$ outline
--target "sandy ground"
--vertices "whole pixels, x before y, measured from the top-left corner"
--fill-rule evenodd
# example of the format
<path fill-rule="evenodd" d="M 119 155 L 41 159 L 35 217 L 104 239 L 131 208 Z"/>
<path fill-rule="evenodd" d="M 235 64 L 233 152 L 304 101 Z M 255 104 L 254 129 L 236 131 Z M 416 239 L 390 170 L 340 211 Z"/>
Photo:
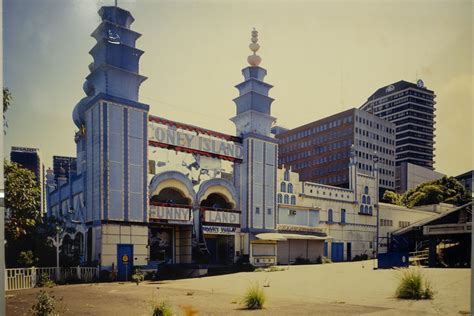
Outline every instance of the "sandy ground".
<path fill-rule="evenodd" d="M 130 283 L 111 283 L 58 286 L 49 290 L 59 300 L 58 305 L 63 315 L 149 315 L 150 302 L 165 300 L 172 305 L 178 314 L 183 314 L 180 306 L 188 305 L 199 311 L 198 315 L 225 315 L 244 314 L 279 315 L 456 315 L 462 313 L 470 314 L 470 269 L 422 269 L 424 274 L 431 280 L 435 293 L 434 300 L 414 301 L 399 300 L 394 297 L 398 272 L 394 270 L 372 270 L 373 261 L 300 266 L 290 266 L 288 270 L 273 272 L 255 272 L 239 273 L 220 276 L 158 282 L 145 282 L 137 286 Z M 7 315 L 29 315 L 28 310 L 34 302 L 38 289 L 9 292 L 7 298 Z M 240 302 L 245 289 L 256 281 L 263 286 L 268 298 L 265 310 L 251 312 L 242 310 Z"/>

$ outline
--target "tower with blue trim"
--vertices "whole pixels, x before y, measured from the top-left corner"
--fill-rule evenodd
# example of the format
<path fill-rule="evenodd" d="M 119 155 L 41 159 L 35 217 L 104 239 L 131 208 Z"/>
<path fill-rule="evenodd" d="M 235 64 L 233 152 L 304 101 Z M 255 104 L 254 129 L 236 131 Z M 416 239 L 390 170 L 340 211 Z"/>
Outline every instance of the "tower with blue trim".
<path fill-rule="evenodd" d="M 254 28 L 249 49 L 254 53 L 247 58 L 249 66 L 241 70 L 245 80 L 236 86 L 239 91 L 239 96 L 233 100 L 236 105 L 236 116 L 230 119 L 236 126 L 236 134 L 243 138 L 244 156 L 243 162 L 234 166 L 234 181 L 240 196 L 240 207 L 242 211 L 242 219 L 241 230 L 244 234 L 243 248 L 245 254 L 249 254 L 251 250 L 251 243 L 255 241 L 257 233 L 274 232 L 276 228 L 276 214 L 277 209 L 276 196 L 277 144 L 271 133 L 271 127 L 275 119 L 271 114 L 271 106 L 273 99 L 268 94 L 273 85 L 263 82 L 267 72 L 264 68 L 260 67 L 261 59 L 256 53 L 259 49 L 258 38 L 258 33 Z"/>
<path fill-rule="evenodd" d="M 147 226 L 147 126 L 149 106 L 138 101 L 140 84 L 147 78 L 139 74 L 139 61 L 143 51 L 135 47 L 136 40 L 142 35 L 129 28 L 134 21 L 130 12 L 116 6 L 104 6 L 98 12 L 102 21 L 91 35 L 97 42 L 90 52 L 94 60 L 89 66 L 90 73 L 86 78 L 83 88 L 86 95 L 75 107 L 73 114 L 73 121 L 79 129 L 75 138 L 77 148 L 78 168 L 78 175 L 82 175 L 84 188 L 85 220 L 88 228 L 88 261 L 99 261 L 104 268 L 115 266 L 120 271 L 121 258 L 130 258 L 128 269 L 135 265 L 146 264 Z"/>

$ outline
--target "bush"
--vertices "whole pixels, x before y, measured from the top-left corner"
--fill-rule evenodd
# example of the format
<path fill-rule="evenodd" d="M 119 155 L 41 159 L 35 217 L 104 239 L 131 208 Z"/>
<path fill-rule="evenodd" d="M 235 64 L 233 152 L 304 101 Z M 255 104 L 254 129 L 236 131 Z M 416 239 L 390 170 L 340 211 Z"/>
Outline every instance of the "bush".
<path fill-rule="evenodd" d="M 163 301 L 164 302 L 158 303 L 153 303 L 152 310 L 152 316 L 171 316 L 173 315 L 173 311 L 171 307 L 168 303 Z"/>
<path fill-rule="evenodd" d="M 38 295 L 37 298 L 37 303 L 32 306 L 32 315 L 35 316 L 47 316 L 58 315 L 56 309 L 54 296 L 50 296 L 48 293 L 43 290 L 41 290 Z"/>
<path fill-rule="evenodd" d="M 35 265 L 37 263 L 38 259 L 38 258 L 34 256 L 33 252 L 30 250 L 26 251 L 21 251 L 17 260 L 18 264 L 22 267 L 31 267 Z"/>
<path fill-rule="evenodd" d="M 403 269 L 399 269 L 400 277 L 399 285 L 396 290 L 396 297 L 403 299 L 431 299 L 434 293 L 431 286 L 430 282 L 424 276 L 419 268 L 412 269 L 407 268 Z"/>
<path fill-rule="evenodd" d="M 55 283 L 50 277 L 48 273 L 43 273 L 40 277 L 37 286 L 40 287 L 48 287 L 50 288 L 56 285 Z"/>
<path fill-rule="evenodd" d="M 309 264 L 311 263 L 309 259 L 301 257 L 297 257 L 295 260 L 294 264 L 296 265 L 300 265 Z"/>
<path fill-rule="evenodd" d="M 266 299 L 265 292 L 264 294 L 263 288 L 260 287 L 258 283 L 257 284 L 250 286 L 247 290 L 244 296 L 243 301 L 244 304 L 246 309 L 262 309 Z"/>
<path fill-rule="evenodd" d="M 134 274 L 132 274 L 131 278 L 133 282 L 134 282 L 138 285 L 137 286 L 144 280 L 144 276 L 143 272 L 139 269 L 136 269 Z"/>

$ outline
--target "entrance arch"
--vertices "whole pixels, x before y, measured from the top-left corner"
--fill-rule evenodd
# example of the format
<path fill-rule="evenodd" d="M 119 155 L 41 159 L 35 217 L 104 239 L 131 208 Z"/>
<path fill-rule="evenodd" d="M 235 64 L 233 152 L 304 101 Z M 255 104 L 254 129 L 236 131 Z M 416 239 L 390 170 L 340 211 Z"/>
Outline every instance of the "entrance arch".
<path fill-rule="evenodd" d="M 216 207 L 219 208 L 230 209 L 234 209 L 238 208 L 238 199 L 237 192 L 234 186 L 230 181 L 224 179 L 218 178 L 214 178 L 206 181 L 201 185 L 196 197 L 196 203 L 202 206 L 213 207 L 212 204 L 219 204 L 225 207 Z"/>
<path fill-rule="evenodd" d="M 195 200 L 195 193 L 191 182 L 188 177 L 181 173 L 176 171 L 168 171 L 155 175 L 152 179 L 149 186 L 150 196 L 150 201 L 174 204 L 180 204 L 193 205 Z M 171 201 L 175 200 L 176 201 L 186 202 L 187 203 L 169 202 L 165 202 L 166 200 Z"/>

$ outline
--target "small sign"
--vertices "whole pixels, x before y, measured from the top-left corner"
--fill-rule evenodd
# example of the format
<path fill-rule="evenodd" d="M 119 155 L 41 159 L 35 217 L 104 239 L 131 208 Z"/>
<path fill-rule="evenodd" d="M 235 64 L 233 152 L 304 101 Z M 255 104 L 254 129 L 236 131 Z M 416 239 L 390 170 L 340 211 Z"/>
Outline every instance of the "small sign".
<path fill-rule="evenodd" d="M 232 224 L 240 224 L 240 215 L 239 213 L 220 211 L 216 211 L 206 210 L 204 216 L 204 220 L 207 222 L 215 223 Z"/>
<path fill-rule="evenodd" d="M 128 264 L 129 260 L 129 258 L 127 254 L 124 254 L 122 257 L 122 263 L 124 264 Z"/>
<path fill-rule="evenodd" d="M 236 228 L 237 227 L 219 226 L 203 225 L 202 228 L 204 233 L 207 234 L 229 235 L 231 235 L 235 234 Z"/>
<path fill-rule="evenodd" d="M 184 222 L 188 222 L 192 221 L 192 214 L 191 209 L 187 208 L 174 207 L 156 206 L 151 205 L 149 211 L 149 218 L 154 219 L 165 220 L 184 223 Z"/>

